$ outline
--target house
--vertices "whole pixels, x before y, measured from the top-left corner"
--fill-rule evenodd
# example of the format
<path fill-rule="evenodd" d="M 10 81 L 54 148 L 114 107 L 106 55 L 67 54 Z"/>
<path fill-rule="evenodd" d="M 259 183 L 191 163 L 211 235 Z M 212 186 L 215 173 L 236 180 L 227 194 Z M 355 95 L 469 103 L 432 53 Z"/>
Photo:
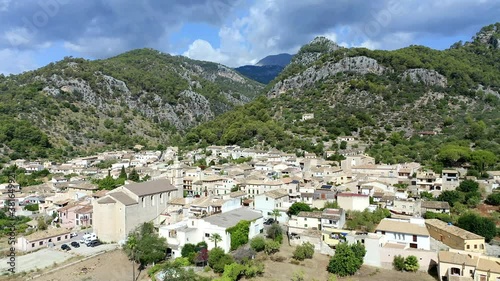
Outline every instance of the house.
<path fill-rule="evenodd" d="M 263 194 L 256 195 L 254 198 L 254 209 L 260 211 L 265 219 L 273 217 L 272 213 L 275 209 L 280 211 L 280 216 L 277 217 L 277 220 L 282 223 L 286 223 L 288 220 L 288 216 L 286 213 L 291 204 L 289 200 L 289 195 L 285 189 L 279 189 L 275 190 L 269 191 Z"/>
<path fill-rule="evenodd" d="M 314 211 L 310 212 L 302 211 L 297 214 L 298 215 L 292 217 L 289 221 L 289 232 L 293 233 L 297 233 L 299 234 L 303 232 L 307 229 L 321 230 L 321 223 L 322 211 Z"/>
<path fill-rule="evenodd" d="M 222 248 L 225 252 L 229 252 L 231 247 L 231 235 L 226 230 L 237 225 L 242 220 L 251 222 L 250 224 L 248 238 L 250 239 L 263 232 L 263 216 L 259 212 L 244 208 L 241 208 L 224 213 L 221 213 L 200 219 L 193 218 L 179 222 L 175 224 L 159 227 L 159 236 L 167 239 L 168 248 L 167 252 L 170 252 L 174 258 L 181 256 L 182 247 L 187 243 L 196 244 L 203 241 L 207 243 L 209 249 L 216 247 L 214 242 L 210 241 L 210 237 L 214 234 L 219 234 L 222 239 L 216 245 Z"/>
<path fill-rule="evenodd" d="M 322 239 L 327 245 L 331 247 L 335 247 L 341 240 L 345 231 L 342 229 L 345 224 L 345 211 L 342 209 L 336 209 L 328 208 L 324 209 L 321 217 L 321 231 Z"/>
<path fill-rule="evenodd" d="M 410 248 L 400 244 L 391 243 L 387 241 L 385 235 L 373 233 L 359 232 L 351 231 L 345 235 L 345 239 L 348 244 L 360 243 L 365 246 L 366 253 L 363 262 L 367 265 L 389 269 L 393 269 L 393 261 L 395 256 L 399 256 L 406 257 L 412 255 L 419 257 L 419 270 L 426 272 L 436 266 L 438 260 L 436 251 L 430 250 L 430 251 L 418 249 Z"/>
<path fill-rule="evenodd" d="M 403 245 L 404 247 L 427 250 L 430 250 L 430 236 L 429 232 L 426 227 L 423 219 L 418 219 L 402 220 L 390 219 L 386 218 L 381 221 L 377 227 L 375 233 L 384 235 L 387 241 L 390 242 Z"/>
<path fill-rule="evenodd" d="M 420 203 L 421 207 L 421 214 L 424 214 L 429 211 L 429 212 L 440 213 L 445 213 L 449 214 L 450 212 L 450 206 L 448 202 L 444 201 L 423 201 Z"/>
<path fill-rule="evenodd" d="M 442 179 L 442 186 L 443 190 L 454 190 L 459 186 L 460 180 L 459 182 L 459 177 L 460 175 L 458 171 L 453 169 L 444 169 L 443 168 L 441 177 Z"/>
<path fill-rule="evenodd" d="M 392 212 L 397 214 L 408 215 L 420 215 L 420 209 L 419 204 L 412 198 L 408 198 L 410 199 L 394 199 L 393 202 L 393 206 L 387 208 Z"/>
<path fill-rule="evenodd" d="M 370 204 L 369 197 L 368 195 L 359 194 L 355 193 L 338 193 L 337 196 L 337 200 L 339 207 L 345 210 L 351 210 L 362 211 L 368 208 Z"/>
<path fill-rule="evenodd" d="M 48 247 L 50 243 L 60 242 L 64 242 L 70 239 L 70 231 L 66 229 L 62 228 L 51 228 L 44 231 L 37 231 L 31 234 L 26 236 L 22 236 L 18 238 L 16 246 L 18 250 L 23 251 L 33 251 L 44 247 Z"/>
<path fill-rule="evenodd" d="M 93 229 L 103 242 L 116 242 L 125 240 L 129 233 L 142 223 L 152 221 L 156 224 L 159 224 L 159 216 L 167 207 L 167 202 L 174 198 L 182 197 L 182 192 L 172 185 L 170 180 L 166 179 L 162 179 L 139 183 L 135 183 L 122 186 L 110 191 L 105 195 L 99 199 L 93 201 L 93 209 L 94 213 L 93 224 Z"/>
<path fill-rule="evenodd" d="M 440 251 L 438 254 L 438 262 L 439 260 L 438 268 L 439 280 L 449 280 L 472 281 L 476 280 L 483 281 L 495 281 L 500 280 L 500 262 L 498 258 L 484 256 L 472 255 L 469 253 L 465 253 L 450 251 Z"/>
<path fill-rule="evenodd" d="M 425 223 L 430 234 L 432 238 L 437 240 L 454 249 L 471 252 L 484 253 L 485 251 L 485 241 L 484 237 L 478 235 L 448 223 L 442 221 L 437 219 L 426 219 Z"/>
<path fill-rule="evenodd" d="M 301 121 L 304 121 L 314 119 L 314 113 L 304 113 L 302 116 Z"/>

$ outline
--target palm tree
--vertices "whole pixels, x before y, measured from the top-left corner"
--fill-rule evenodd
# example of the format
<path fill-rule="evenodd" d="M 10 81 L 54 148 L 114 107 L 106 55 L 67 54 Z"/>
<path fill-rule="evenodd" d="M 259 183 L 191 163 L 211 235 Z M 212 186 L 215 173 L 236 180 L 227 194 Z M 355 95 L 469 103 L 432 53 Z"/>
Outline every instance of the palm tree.
<path fill-rule="evenodd" d="M 274 215 L 275 222 L 277 222 L 277 218 L 280 217 L 281 217 L 281 213 L 278 209 L 274 209 L 272 212 L 273 217 Z"/>
<path fill-rule="evenodd" d="M 215 243 L 215 248 L 217 247 L 217 243 L 222 241 L 222 238 L 220 234 L 216 233 L 215 233 L 211 235 L 209 239 L 210 241 Z"/>

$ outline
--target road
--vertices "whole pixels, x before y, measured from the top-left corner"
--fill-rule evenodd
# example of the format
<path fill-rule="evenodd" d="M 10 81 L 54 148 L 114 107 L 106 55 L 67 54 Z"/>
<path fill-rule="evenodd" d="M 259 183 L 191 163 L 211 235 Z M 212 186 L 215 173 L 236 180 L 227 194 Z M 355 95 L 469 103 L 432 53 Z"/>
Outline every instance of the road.
<path fill-rule="evenodd" d="M 68 251 L 61 250 L 61 245 L 64 244 L 70 245 L 71 242 L 80 240 L 85 233 L 93 231 L 88 229 L 80 232 L 78 236 L 72 238 L 68 241 L 56 243 L 54 247 L 44 248 L 35 252 L 16 257 L 16 272 L 27 272 L 32 270 L 41 269 L 52 266 L 56 263 L 59 264 L 64 262 L 74 257 L 79 258 L 90 256 L 99 252 L 112 250 L 117 248 L 118 244 L 104 244 L 94 247 L 88 247 L 83 244 L 77 248 L 73 247 Z M 0 272 L 5 272 L 10 267 L 7 263 L 7 258 L 0 259 Z"/>

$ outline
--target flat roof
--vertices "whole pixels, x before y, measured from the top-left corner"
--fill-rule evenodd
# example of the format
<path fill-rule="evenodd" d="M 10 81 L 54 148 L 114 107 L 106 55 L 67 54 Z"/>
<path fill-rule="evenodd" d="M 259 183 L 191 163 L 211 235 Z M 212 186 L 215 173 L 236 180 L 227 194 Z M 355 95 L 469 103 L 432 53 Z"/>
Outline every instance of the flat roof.
<path fill-rule="evenodd" d="M 221 227 L 228 228 L 232 227 L 242 220 L 251 221 L 258 219 L 263 217 L 261 213 L 245 208 L 240 208 L 227 212 L 221 213 L 204 218 L 203 220 L 210 223 Z"/>

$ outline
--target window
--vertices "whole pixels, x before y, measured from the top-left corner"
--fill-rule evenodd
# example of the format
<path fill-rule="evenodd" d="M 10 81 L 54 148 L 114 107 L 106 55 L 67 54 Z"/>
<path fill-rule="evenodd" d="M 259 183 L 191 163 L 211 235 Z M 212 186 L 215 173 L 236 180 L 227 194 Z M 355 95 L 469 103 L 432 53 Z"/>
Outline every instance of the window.
<path fill-rule="evenodd" d="M 65 239 L 69 238 L 67 237 L 69 236 L 65 235 Z"/>
<path fill-rule="evenodd" d="M 35 243 L 32 243 L 32 247 L 35 247 Z"/>
<path fill-rule="evenodd" d="M 477 244 L 475 244 L 474 247 L 474 249 L 477 249 Z"/>
<path fill-rule="evenodd" d="M 417 235 L 413 235 L 413 242 L 417 242 Z"/>
<path fill-rule="evenodd" d="M 470 249 L 470 245 L 466 245 L 468 246 L 465 248 Z"/>
<path fill-rule="evenodd" d="M 206 238 L 210 237 L 210 233 L 205 233 L 205 237 L 208 237 Z"/>
<path fill-rule="evenodd" d="M 384 231 L 381 232 L 384 236 L 386 232 Z"/>
<path fill-rule="evenodd" d="M 41 241 L 40 240 L 39 245 L 43 245 L 43 241 Z"/>
<path fill-rule="evenodd" d="M 307 221 L 307 218 L 304 218 L 304 221 Z"/>
<path fill-rule="evenodd" d="M 61 239 L 61 237 L 57 237 L 57 241 L 60 241 Z"/>
<path fill-rule="evenodd" d="M 309 226 L 306 224 L 303 226 L 306 228 Z"/>
<path fill-rule="evenodd" d="M 484 245 L 482 243 L 480 246 L 481 249 L 484 249 Z"/>

